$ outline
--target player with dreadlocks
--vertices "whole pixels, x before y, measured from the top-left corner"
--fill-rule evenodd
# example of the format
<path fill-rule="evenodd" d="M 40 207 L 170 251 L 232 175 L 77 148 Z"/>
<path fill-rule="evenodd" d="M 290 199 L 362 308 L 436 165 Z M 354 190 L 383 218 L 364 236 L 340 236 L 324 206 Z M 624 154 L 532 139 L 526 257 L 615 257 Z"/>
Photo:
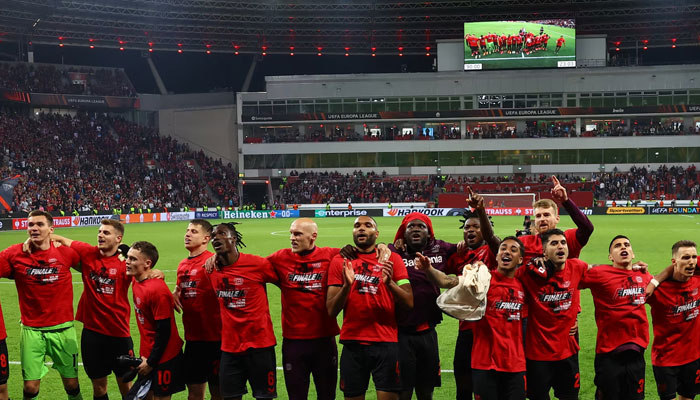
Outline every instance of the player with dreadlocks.
<path fill-rule="evenodd" d="M 239 248 L 244 247 L 241 234 L 236 228 L 237 222 L 217 224 L 212 233 L 212 245 L 215 251 L 218 269 L 213 270 L 210 277 L 211 283 L 219 302 L 222 325 L 220 372 L 220 392 L 223 399 L 240 399 L 247 391 L 245 382 L 249 381 L 255 399 L 276 397 L 276 360 L 274 348 L 276 342 L 271 321 L 265 284 L 279 280 L 268 259 L 253 255 L 240 253 Z"/>
<path fill-rule="evenodd" d="M 467 209 L 463 215 L 464 220 L 460 220 L 464 235 L 464 240 L 467 247 L 466 251 L 455 253 L 449 260 L 443 273 L 431 265 L 424 274 L 436 285 L 442 288 L 450 288 L 456 286 L 459 281 L 457 275 L 461 275 L 463 266 L 467 264 L 473 264 L 477 261 L 483 262 L 490 268 L 495 268 L 497 264 L 495 256 L 498 252 L 500 241 L 494 234 L 491 221 L 486 213 L 483 197 L 468 187 L 469 198 L 468 204 L 473 210 Z M 473 339 L 472 325 L 467 322 L 460 322 L 460 329 L 455 348 L 455 354 L 453 363 L 455 380 L 457 387 L 457 399 L 472 399 L 472 385 L 471 354 Z M 427 258 L 422 255 L 418 255 L 418 259 Z"/>

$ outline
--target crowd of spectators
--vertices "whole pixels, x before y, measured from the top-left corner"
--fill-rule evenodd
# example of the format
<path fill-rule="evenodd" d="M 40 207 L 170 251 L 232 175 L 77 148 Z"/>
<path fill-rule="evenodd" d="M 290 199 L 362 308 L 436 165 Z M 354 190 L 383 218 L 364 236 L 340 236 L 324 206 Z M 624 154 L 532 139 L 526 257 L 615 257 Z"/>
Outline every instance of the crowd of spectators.
<path fill-rule="evenodd" d="M 156 131 L 118 118 L 80 114 L 74 117 L 55 114 L 42 114 L 35 118 L 9 113 L 0 113 L 0 161 L 2 177 L 21 175 L 20 181 L 14 191 L 14 211 L 24 211 L 41 208 L 51 211 L 80 211 L 121 209 L 125 212 L 132 208 L 151 209 L 192 207 L 218 204 L 235 206 L 239 202 L 236 192 L 237 178 L 232 166 L 210 158 L 169 137 L 159 136 Z"/>
<path fill-rule="evenodd" d="M 433 201 L 440 192 L 443 182 L 439 176 L 389 176 L 385 174 L 365 173 L 361 171 L 355 171 L 351 174 L 342 174 L 338 172 L 322 173 L 304 172 L 295 176 L 291 176 L 282 184 L 281 191 L 282 202 L 288 204 L 362 203 L 413 202 L 422 202 Z"/>
<path fill-rule="evenodd" d="M 117 96 L 124 96 L 131 97 L 136 96 L 136 91 L 124 71 L 120 69 L 85 67 L 59 66 L 47 64 L 39 64 L 20 62 L 1 62 L 0 67 L 0 88 L 35 93 Z"/>
<path fill-rule="evenodd" d="M 612 126 L 605 126 L 581 133 L 577 135 L 573 126 L 563 125 L 555 125 L 544 128 L 528 126 L 524 130 L 500 125 L 492 126 L 488 125 L 471 128 L 462 136 L 458 129 L 435 130 L 432 136 L 421 133 L 403 133 L 393 129 L 375 130 L 361 133 L 345 130 L 333 129 L 328 132 L 323 129 L 310 129 L 302 134 L 298 128 L 279 129 L 256 133 L 245 137 L 244 143 L 271 143 L 368 141 L 407 140 L 477 139 L 528 138 L 604 137 L 627 136 L 700 135 L 700 127 L 691 126 L 686 128 L 681 124 L 662 124 L 658 122 L 653 124 L 625 126 L 621 124 Z"/>
<path fill-rule="evenodd" d="M 680 166 L 668 167 L 664 165 L 655 170 L 642 167 L 633 167 L 628 171 L 622 172 L 615 170 L 609 173 L 594 174 L 592 178 L 595 184 L 595 197 L 600 200 L 620 200 L 624 199 L 639 200 L 654 200 L 663 199 L 672 200 L 676 199 L 691 200 L 697 200 L 700 194 L 700 177 L 694 165 L 684 169 Z"/>

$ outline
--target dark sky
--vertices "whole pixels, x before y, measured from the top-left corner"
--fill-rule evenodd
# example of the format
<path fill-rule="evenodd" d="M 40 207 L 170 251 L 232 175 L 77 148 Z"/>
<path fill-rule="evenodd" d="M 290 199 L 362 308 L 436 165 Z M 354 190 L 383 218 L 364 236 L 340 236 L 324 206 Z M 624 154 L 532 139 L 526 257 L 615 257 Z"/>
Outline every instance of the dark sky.
<path fill-rule="evenodd" d="M 247 54 L 236 55 L 228 53 L 211 54 L 187 52 L 180 54 L 174 51 L 154 51 L 152 57 L 168 90 L 174 93 L 187 93 L 206 92 L 226 89 L 234 91 L 240 90 L 251 62 L 253 55 Z M 268 55 L 258 65 L 249 91 L 264 91 L 264 77 L 278 75 L 327 74 L 401 72 L 403 64 L 408 72 L 432 72 L 435 57 L 417 56 L 356 56 Z M 141 51 L 91 48 L 82 47 L 34 45 L 35 62 L 59 63 L 96 66 L 123 67 L 138 91 L 142 93 L 158 93 L 156 84 Z M 644 52 L 640 51 L 640 64 L 661 64 L 700 63 L 700 46 L 672 48 L 652 48 Z M 7 60 L 18 54 L 17 43 L 1 42 L 0 47 L 0 60 Z M 634 50 L 619 52 L 620 58 L 632 60 L 636 58 Z"/>

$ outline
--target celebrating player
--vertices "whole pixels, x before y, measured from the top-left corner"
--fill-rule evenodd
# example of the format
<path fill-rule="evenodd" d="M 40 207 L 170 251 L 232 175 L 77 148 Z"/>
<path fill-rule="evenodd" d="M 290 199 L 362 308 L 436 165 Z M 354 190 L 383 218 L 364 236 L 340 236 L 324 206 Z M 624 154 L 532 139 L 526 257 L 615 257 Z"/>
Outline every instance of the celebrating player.
<path fill-rule="evenodd" d="M 561 203 L 576 225 L 578 229 L 570 229 L 565 231 L 566 241 L 568 248 L 568 258 L 577 258 L 580 254 L 581 250 L 587 243 L 594 229 L 593 225 L 590 221 L 579 209 L 573 201 L 569 199 L 565 188 L 560 183 L 556 177 L 552 175 L 552 181 L 554 186 L 551 192 L 555 201 Z M 557 206 L 555 202 L 549 199 L 541 199 L 533 204 L 534 214 L 535 217 L 534 228 L 537 234 L 520 236 L 520 239 L 526 247 L 526 258 L 524 261 L 524 265 L 528 263 L 530 258 L 541 256 L 543 250 L 542 245 L 542 234 L 552 229 L 555 229 L 560 220 Z"/>
<path fill-rule="evenodd" d="M 557 40 L 555 52 L 554 54 L 557 55 L 559 52 L 561 48 L 561 47 L 565 45 L 565 40 L 563 36 L 563 35 L 558 39 Z"/>
<path fill-rule="evenodd" d="M 135 312 L 140 335 L 140 356 L 142 360 L 141 364 L 136 368 L 142 379 L 148 377 L 153 381 L 150 388 L 156 400 L 169 400 L 172 394 L 185 390 L 182 348 L 183 342 L 179 335 L 174 316 L 174 303 L 172 295 L 164 281 L 160 279 L 149 279 L 159 257 L 158 251 L 154 245 L 145 241 L 134 242 L 127 254 L 126 267 L 126 273 L 134 278 L 132 292 Z"/>
<path fill-rule="evenodd" d="M 281 291 L 282 313 L 282 332 L 283 336 L 282 353 L 286 388 L 289 400 L 307 399 L 310 382 L 310 375 L 313 375 L 318 400 L 335 399 L 338 366 L 335 336 L 340 332 L 335 318 L 331 318 L 328 314 L 325 301 L 329 267 L 331 259 L 340 253 L 338 248 L 317 247 L 315 243 L 318 236 L 318 227 L 312 219 L 301 218 L 292 222 L 290 229 L 291 248 L 282 249 L 267 257 L 277 274 Z"/>
<path fill-rule="evenodd" d="M 700 346 L 694 345 L 700 341 L 700 276 L 696 275 L 697 267 L 697 246 L 693 241 L 684 240 L 674 243 L 672 249 L 672 276 L 667 281 L 662 282 L 647 301 L 651 308 L 654 336 L 652 347 L 652 366 L 660 400 L 677 399 L 688 400 L 700 393 L 700 385 L 697 380 L 700 375 Z"/>
<path fill-rule="evenodd" d="M 44 363 L 46 354 L 54 361 L 54 367 L 62 377 L 63 385 L 69 400 L 82 400 L 78 378 L 78 345 L 73 320 L 73 288 L 70 268 L 78 265 L 79 257 L 74 250 L 64 246 L 57 247 L 51 242 L 50 235 L 54 230 L 52 216 L 47 212 L 36 210 L 29 213 L 27 221 L 27 230 L 30 241 L 29 245 L 31 252 L 24 252 L 21 244 L 13 245 L 0 253 L 0 270 L 5 277 L 12 276 L 15 280 L 18 293 L 22 324 L 21 329 L 20 354 L 24 384 L 24 399 L 33 399 L 38 396 L 41 380 L 49 370 Z M 4 356 L 7 361 L 7 352 L 6 348 L 0 348 L 0 357 Z M 0 369 L 0 379 L 6 379 L 8 374 Z M 4 390 L 0 384 L 0 398 Z"/>
<path fill-rule="evenodd" d="M 602 265 L 588 270 L 579 287 L 591 289 L 595 306 L 595 318 L 598 329 L 596 344 L 595 369 L 595 383 L 597 387 L 597 398 L 601 400 L 612 399 L 644 399 L 645 367 L 644 352 L 649 342 L 649 330 L 645 307 L 645 288 L 652 278 L 644 268 L 643 272 L 633 266 L 634 254 L 629 239 L 622 235 L 615 236 L 609 246 L 609 255 L 612 265 Z"/>
<path fill-rule="evenodd" d="M 544 262 L 518 269 L 516 275 L 521 281 L 525 289 L 529 313 L 526 331 L 525 352 L 527 363 L 527 388 L 528 398 L 534 400 L 549 399 L 550 388 L 554 388 L 555 396 L 561 399 L 577 399 L 580 386 L 580 381 L 578 357 L 579 345 L 569 331 L 575 326 L 580 303 L 578 285 L 589 266 L 579 259 L 568 258 L 569 250 L 565 233 L 557 229 L 553 229 L 542 234 Z"/>
<path fill-rule="evenodd" d="M 133 355 L 133 342 L 130 335 L 130 307 L 128 297 L 128 292 L 133 276 L 127 276 L 125 258 L 119 248 L 122 242 L 125 227 L 118 220 L 103 219 L 98 229 L 97 246 L 53 234 L 50 239 L 72 249 L 79 255 L 84 288 L 78 307 L 76 319 L 84 324 L 81 336 L 81 350 L 85 371 L 92 382 L 94 399 L 99 400 L 107 400 L 107 377 L 114 372 L 120 393 L 125 396 L 131 387 L 131 383 L 121 378 L 129 369 L 117 364 L 117 357 L 125 354 Z"/>
<path fill-rule="evenodd" d="M 457 246 L 435 238 L 430 218 L 421 212 L 412 212 L 405 216 L 395 236 L 395 240 L 401 240 L 404 244 L 402 251 L 390 245 L 390 248 L 402 257 L 407 270 L 413 294 L 414 307 L 410 310 L 400 307 L 396 309 L 400 355 L 400 364 L 402 388 L 401 399 L 411 399 L 415 387 L 416 396 L 419 400 L 432 398 L 433 388 L 441 386 L 439 352 L 436 332 L 434 328 L 442 319 L 442 313 L 435 302 L 441 291 L 425 276 L 425 273 L 417 269 L 414 260 L 418 252 L 429 258 L 434 268 L 444 270 L 448 259 L 457 251 Z"/>
<path fill-rule="evenodd" d="M 258 256 L 240 253 L 238 248 L 244 246 L 240 232 L 235 227 L 236 223 L 221 223 L 215 227 L 212 234 L 212 244 L 216 254 L 216 262 L 219 268 L 211 272 L 210 279 L 218 299 L 222 325 L 222 334 L 220 370 L 220 391 L 223 399 L 240 399 L 247 392 L 246 381 L 250 382 L 254 398 L 259 399 L 276 398 L 276 357 L 274 349 L 276 342 L 272 326 L 266 290 L 266 282 L 277 282 L 277 277 L 269 261 Z"/>
<path fill-rule="evenodd" d="M 329 271 L 327 301 L 328 315 L 335 317 L 344 309 L 340 338 L 343 348 L 340 363 L 340 387 L 347 399 L 364 399 L 371 373 L 376 387 L 378 400 L 396 400 L 401 388 L 399 364 L 399 352 L 395 311 L 395 306 L 412 308 L 413 298 L 406 268 L 401 257 L 392 252 L 389 261 L 380 264 L 374 250 L 376 241 L 379 234 L 376 223 L 370 216 L 360 216 L 355 221 L 353 227 L 353 241 L 360 250 L 358 259 L 353 261 L 337 256 L 332 260 Z"/>
<path fill-rule="evenodd" d="M 193 219 L 188 225 L 184 238 L 185 249 L 189 252 L 189 256 L 181 261 L 177 269 L 177 285 L 173 293 L 173 297 L 176 309 L 181 310 L 186 342 L 184 355 L 185 365 L 185 379 L 188 389 L 188 400 L 203 400 L 205 395 L 205 385 L 209 383 L 209 391 L 212 399 L 220 399 L 218 370 L 221 353 L 221 318 L 218 302 L 204 265 L 207 259 L 214 255 L 206 249 L 211 237 L 212 225 L 205 219 Z"/>

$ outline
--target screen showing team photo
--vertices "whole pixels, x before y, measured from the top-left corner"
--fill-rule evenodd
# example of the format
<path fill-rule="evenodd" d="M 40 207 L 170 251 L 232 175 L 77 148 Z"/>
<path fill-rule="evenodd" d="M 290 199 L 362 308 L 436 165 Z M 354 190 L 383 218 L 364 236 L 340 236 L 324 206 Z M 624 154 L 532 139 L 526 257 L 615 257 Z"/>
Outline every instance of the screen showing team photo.
<path fill-rule="evenodd" d="M 576 36 L 575 31 L 575 19 L 551 19 L 535 21 L 493 21 L 464 23 L 464 70 L 510 69 L 525 68 L 563 68 L 576 66 L 575 49 Z"/>

